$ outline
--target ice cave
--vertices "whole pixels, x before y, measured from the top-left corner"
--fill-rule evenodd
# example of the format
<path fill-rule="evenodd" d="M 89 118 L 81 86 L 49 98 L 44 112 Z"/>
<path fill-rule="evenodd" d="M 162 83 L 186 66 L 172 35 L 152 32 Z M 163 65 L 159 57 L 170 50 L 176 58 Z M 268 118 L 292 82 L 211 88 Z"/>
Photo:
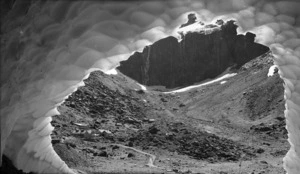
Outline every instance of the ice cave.
<path fill-rule="evenodd" d="M 1 20 L 1 155 L 6 155 L 17 168 L 25 172 L 48 173 L 75 173 L 60 158 L 53 149 L 50 135 L 53 129 L 50 123 L 52 119 L 51 116 L 59 114 L 56 108 L 79 87 L 84 85 L 83 80 L 87 78 L 91 72 L 97 70 L 108 71 L 118 66 L 119 62 L 125 59 L 134 52 L 162 38 L 172 35 L 179 38 L 178 31 L 180 25 L 186 21 L 187 14 L 194 12 L 201 21 L 207 22 L 222 18 L 224 20 L 235 19 L 241 27 L 239 33 L 254 31 L 257 35 L 257 42 L 270 46 L 275 56 L 275 64 L 279 69 L 279 73 L 285 84 L 285 111 L 290 149 L 283 160 L 286 172 L 290 174 L 298 174 L 300 170 L 300 10 L 300 2 L 296 0 L 227 0 L 202 0 L 130 1 L 45 1 L 39 0 L 31 1 L 18 0 L 10 2 L 10 9 L 4 9 L 8 12 Z M 2 1 L 2 7 L 9 1 Z"/>

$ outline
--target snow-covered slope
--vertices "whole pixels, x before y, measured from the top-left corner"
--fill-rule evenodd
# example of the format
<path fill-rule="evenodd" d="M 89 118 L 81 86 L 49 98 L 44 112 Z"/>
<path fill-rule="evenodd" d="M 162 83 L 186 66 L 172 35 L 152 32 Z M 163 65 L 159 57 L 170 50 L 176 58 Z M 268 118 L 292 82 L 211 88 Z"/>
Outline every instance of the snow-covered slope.
<path fill-rule="evenodd" d="M 107 1 L 33 1 L 30 5 L 27 1 L 17 0 L 13 5 L 11 10 L 2 21 L 1 29 L 2 33 L 1 42 L 1 154 L 7 155 L 13 162 L 16 167 L 27 172 L 50 173 L 73 173 L 57 155 L 52 149 L 50 134 L 53 128 L 50 124 L 51 116 L 59 114 L 56 108 L 73 92 L 80 86 L 84 85 L 82 80 L 88 77 L 89 73 L 97 69 L 105 71 L 115 67 L 119 61 L 125 59 L 134 51 L 138 50 L 151 43 L 172 34 L 177 35 L 176 27 L 183 23 L 186 14 L 190 12 L 196 12 L 202 21 L 210 21 L 222 13 L 224 18 L 235 18 L 245 30 L 254 30 L 258 36 L 257 41 L 272 46 L 275 54 L 275 63 L 279 68 L 279 72 L 285 83 L 286 112 L 287 126 L 291 148 L 284 160 L 285 169 L 291 174 L 297 174 L 300 170 L 300 126 L 300 87 L 299 83 L 300 69 L 299 9 L 300 5 L 298 1 L 219 1 L 215 0 L 199 1 L 139 1 L 135 2 Z"/>

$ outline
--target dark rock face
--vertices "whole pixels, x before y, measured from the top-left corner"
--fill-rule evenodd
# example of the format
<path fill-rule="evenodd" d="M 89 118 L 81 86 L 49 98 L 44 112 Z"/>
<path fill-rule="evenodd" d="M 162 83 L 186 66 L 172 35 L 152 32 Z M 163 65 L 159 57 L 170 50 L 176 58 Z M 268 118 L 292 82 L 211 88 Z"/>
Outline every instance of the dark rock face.
<path fill-rule="evenodd" d="M 193 13 L 192 13 L 188 15 L 188 21 L 186 23 L 181 25 L 180 28 L 187 26 L 196 22 L 197 19 L 195 14 Z"/>
<path fill-rule="evenodd" d="M 168 37 L 155 42 L 153 45 L 145 47 L 142 53 L 136 52 L 126 61 L 122 62 L 118 68 L 121 72 L 142 84 L 149 85 L 161 85 L 170 88 L 189 85 L 199 82 L 208 78 L 214 78 L 220 74 L 229 67 L 234 65 L 238 67 L 256 57 L 269 51 L 269 48 L 263 45 L 254 42 L 255 34 L 249 32 L 244 35 L 237 35 L 237 26 L 232 20 L 218 26 L 209 27 L 208 35 L 207 31 L 193 32 L 182 35 L 182 41 L 179 42 L 175 37 Z"/>

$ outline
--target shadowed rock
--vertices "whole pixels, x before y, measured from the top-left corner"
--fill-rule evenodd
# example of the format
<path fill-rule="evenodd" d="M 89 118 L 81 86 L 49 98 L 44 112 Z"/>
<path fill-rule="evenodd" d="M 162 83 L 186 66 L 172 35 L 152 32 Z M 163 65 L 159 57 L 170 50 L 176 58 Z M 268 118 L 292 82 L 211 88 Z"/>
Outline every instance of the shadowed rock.
<path fill-rule="evenodd" d="M 171 88 L 190 85 L 203 80 L 216 77 L 229 67 L 234 65 L 238 67 L 251 60 L 269 51 L 269 48 L 263 45 L 254 42 L 255 38 L 255 34 L 249 32 L 244 35 L 237 34 L 237 26 L 234 21 L 228 21 L 219 27 L 211 29 L 211 30 L 206 28 L 202 31 L 196 32 L 192 32 L 185 34 L 180 42 L 174 37 L 171 36 L 160 40 L 154 43 L 153 45 L 145 47 L 142 53 L 136 52 L 126 61 L 122 62 L 118 68 L 121 72 L 142 84 L 149 85 L 162 85 Z"/>

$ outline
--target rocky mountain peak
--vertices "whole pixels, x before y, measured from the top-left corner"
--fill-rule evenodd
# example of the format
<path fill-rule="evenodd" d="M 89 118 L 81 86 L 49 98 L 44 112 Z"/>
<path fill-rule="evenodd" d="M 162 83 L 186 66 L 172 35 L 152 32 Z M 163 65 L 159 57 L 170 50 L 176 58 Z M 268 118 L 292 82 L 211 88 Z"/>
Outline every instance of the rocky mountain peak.
<path fill-rule="evenodd" d="M 234 66 L 239 67 L 251 60 L 269 51 L 268 47 L 255 42 L 255 34 L 249 32 L 244 35 L 242 34 L 237 34 L 237 29 L 238 27 L 233 20 L 225 22 L 218 19 L 217 24 L 211 24 L 203 26 L 202 29 L 196 31 L 188 32 L 182 35 L 182 40 L 178 41 L 176 38 L 171 36 L 160 40 L 154 43 L 153 45 L 145 47 L 142 53 L 136 52 L 127 60 L 121 63 L 118 68 L 121 72 L 142 84 L 150 86 L 165 86 L 168 88 L 172 88 L 190 85 L 204 80 L 209 78 L 213 78 L 221 74 L 229 67 Z"/>

